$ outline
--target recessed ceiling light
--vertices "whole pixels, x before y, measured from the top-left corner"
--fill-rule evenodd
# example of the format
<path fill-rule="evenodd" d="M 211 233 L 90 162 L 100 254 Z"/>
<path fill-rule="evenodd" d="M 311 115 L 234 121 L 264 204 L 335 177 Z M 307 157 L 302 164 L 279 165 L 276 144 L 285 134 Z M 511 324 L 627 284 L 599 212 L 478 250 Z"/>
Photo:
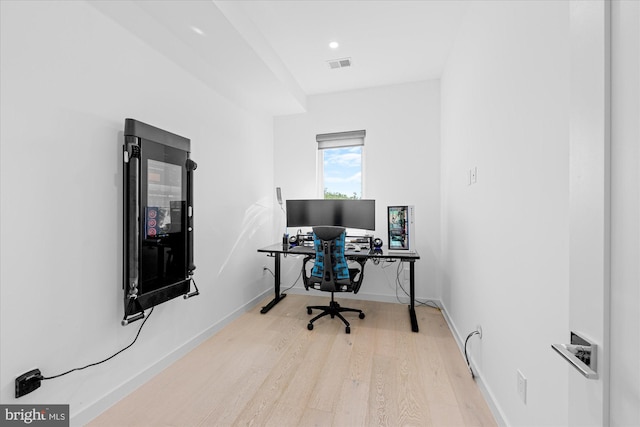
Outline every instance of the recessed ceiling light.
<path fill-rule="evenodd" d="M 193 26 L 189 27 L 196 33 L 200 35 L 204 35 L 204 33 L 200 28 Z"/>
<path fill-rule="evenodd" d="M 333 41 L 329 43 L 329 47 L 332 49 L 337 49 L 339 47 L 339 43 L 335 41 Z"/>

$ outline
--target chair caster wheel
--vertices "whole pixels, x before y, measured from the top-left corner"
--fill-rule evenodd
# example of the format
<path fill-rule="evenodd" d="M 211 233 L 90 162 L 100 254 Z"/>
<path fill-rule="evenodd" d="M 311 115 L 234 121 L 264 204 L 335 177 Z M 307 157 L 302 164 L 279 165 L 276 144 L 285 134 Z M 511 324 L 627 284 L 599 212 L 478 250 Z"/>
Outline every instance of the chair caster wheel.
<path fill-rule="evenodd" d="M 310 323 L 307 325 L 307 329 L 309 330 L 313 330 L 313 325 L 314 324 Z"/>
<path fill-rule="evenodd" d="M 365 318 L 365 314 L 361 312 L 359 315 L 360 320 L 361 319 L 364 319 Z"/>
<path fill-rule="evenodd" d="M 348 325 L 345 329 L 345 332 L 348 334 L 350 334 L 350 328 Z"/>
<path fill-rule="evenodd" d="M 310 315 L 312 314 L 312 310 L 311 308 L 307 308 L 307 312 L 309 316 Z"/>

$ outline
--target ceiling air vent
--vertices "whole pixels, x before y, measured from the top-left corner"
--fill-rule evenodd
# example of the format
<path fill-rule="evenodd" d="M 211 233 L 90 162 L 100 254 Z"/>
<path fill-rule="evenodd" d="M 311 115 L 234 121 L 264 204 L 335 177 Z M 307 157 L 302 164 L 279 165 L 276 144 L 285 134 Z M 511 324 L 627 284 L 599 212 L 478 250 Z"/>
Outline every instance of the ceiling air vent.
<path fill-rule="evenodd" d="M 329 64 L 330 69 L 336 69 L 350 67 L 352 63 L 350 58 L 342 58 L 340 59 L 330 60 L 326 62 Z"/>

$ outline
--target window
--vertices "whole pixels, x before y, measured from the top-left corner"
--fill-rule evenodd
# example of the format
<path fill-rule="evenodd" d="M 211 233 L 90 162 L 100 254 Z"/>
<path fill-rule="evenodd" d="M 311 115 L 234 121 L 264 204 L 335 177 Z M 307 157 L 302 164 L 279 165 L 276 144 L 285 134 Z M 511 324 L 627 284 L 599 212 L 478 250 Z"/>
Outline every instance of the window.
<path fill-rule="evenodd" d="M 366 134 L 365 130 L 315 135 L 318 143 L 318 172 L 319 192 L 324 199 L 363 199 L 364 187 L 363 175 L 364 155 L 364 138 Z"/>

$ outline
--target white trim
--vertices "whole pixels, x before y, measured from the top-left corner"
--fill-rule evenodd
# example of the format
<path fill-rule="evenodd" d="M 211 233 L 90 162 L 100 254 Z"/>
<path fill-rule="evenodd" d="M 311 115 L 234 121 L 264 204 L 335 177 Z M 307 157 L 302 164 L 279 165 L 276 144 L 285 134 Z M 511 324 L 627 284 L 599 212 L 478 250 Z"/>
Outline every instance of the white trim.
<path fill-rule="evenodd" d="M 269 294 L 273 292 L 273 288 L 269 288 L 225 317 L 172 352 L 156 363 L 87 406 L 76 414 L 72 414 L 70 421 L 71 426 L 81 426 L 87 424 L 119 401 L 194 349 L 234 320 L 253 308 Z M 506 418 L 493 394 L 483 380 L 482 372 L 470 355 L 469 359 L 476 376 L 476 382 L 498 425 L 507 427 Z M 464 357 L 464 350 L 462 338 L 450 317 L 442 301 L 432 298 L 416 297 L 417 300 L 429 300 L 434 302 L 438 305 L 463 357 Z M 409 304 L 409 302 L 399 302 L 395 296 L 379 294 L 365 293 L 352 294 L 344 293 L 340 298 L 392 303 Z M 285 291 L 292 294 L 309 294 L 303 287 L 299 286 Z"/>
<path fill-rule="evenodd" d="M 146 369 L 107 393 L 102 397 L 91 403 L 75 414 L 71 413 L 70 422 L 71 427 L 82 426 L 87 424 L 122 399 L 134 391 L 153 377 L 187 354 L 223 328 L 239 317 L 253 308 L 269 294 L 273 293 L 273 288 L 270 287 L 210 327 L 194 337 L 173 351 L 157 362 Z"/>
<path fill-rule="evenodd" d="M 323 160 L 324 154 L 322 150 L 318 149 L 316 150 L 317 162 L 317 174 L 316 172 L 317 178 L 317 194 L 319 199 L 324 199 L 324 187 Z"/>
<path fill-rule="evenodd" d="M 347 299 L 367 301 L 384 302 L 384 303 L 409 304 L 409 298 L 406 296 L 400 296 L 402 301 L 400 303 L 395 295 L 381 294 L 362 292 L 355 294 L 347 292 L 340 293 L 340 299 Z M 307 291 L 302 285 L 298 285 L 289 289 L 284 293 L 289 293 L 299 295 L 308 295 L 313 292 L 316 295 L 323 295 L 320 290 Z M 416 296 L 416 300 L 428 300 L 439 304 L 438 300 L 431 298 Z"/>
<path fill-rule="evenodd" d="M 469 361 L 475 375 L 475 381 L 479 388 L 482 395 L 494 417 L 498 426 L 505 427 L 509 425 L 506 420 L 507 419 L 503 411 L 493 393 L 484 381 L 482 372 L 471 355 L 469 355 Z M 442 301 L 438 299 L 416 296 L 416 300 L 431 301 L 435 303 L 439 307 L 446 322 L 457 344 L 463 358 L 464 358 L 464 340 L 450 317 L 446 308 Z M 395 296 L 379 294 L 375 294 L 359 292 L 358 294 L 340 293 L 340 299 L 354 299 L 358 300 L 394 303 L 409 304 L 408 297 L 403 297 L 408 301 L 399 302 Z M 290 294 L 309 294 L 301 285 L 287 290 Z"/>
<path fill-rule="evenodd" d="M 475 362 L 471 354 L 469 357 L 469 362 L 473 370 L 475 377 L 475 381 L 479 388 L 495 419 L 497 424 L 502 427 L 508 426 L 507 419 L 504 412 L 498 403 L 498 401 L 491 390 L 484 381 L 482 371 Z M 446 307 L 441 301 L 437 301 L 445 320 L 449 327 L 461 353 L 462 357 L 464 357 L 464 340 L 460 334 L 453 321 L 448 314 Z"/>
<path fill-rule="evenodd" d="M 365 163 L 365 144 L 340 145 L 344 141 L 335 141 L 335 146 L 321 148 L 320 145 L 316 151 L 317 159 L 317 180 L 318 196 L 320 199 L 324 199 L 324 150 L 329 149 L 342 148 L 352 146 L 360 146 L 360 155 L 361 163 L 360 167 L 361 177 L 361 192 L 360 199 L 366 199 L 365 184 Z"/>
<path fill-rule="evenodd" d="M 362 145 L 361 152 L 361 199 L 366 199 L 366 178 L 365 180 L 366 174 L 365 147 L 366 146 Z"/>

